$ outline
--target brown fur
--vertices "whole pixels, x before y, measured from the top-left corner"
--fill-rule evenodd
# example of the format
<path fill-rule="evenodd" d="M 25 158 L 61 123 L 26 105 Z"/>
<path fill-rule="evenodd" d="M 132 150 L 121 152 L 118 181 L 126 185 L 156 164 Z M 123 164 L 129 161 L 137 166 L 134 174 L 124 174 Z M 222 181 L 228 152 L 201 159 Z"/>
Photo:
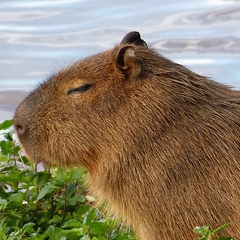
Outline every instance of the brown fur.
<path fill-rule="evenodd" d="M 197 225 L 210 225 L 213 229 L 228 221 L 233 225 L 222 233 L 240 239 L 240 92 L 232 90 L 225 86 L 194 73 L 182 66 L 172 62 L 144 46 L 123 43 L 112 49 L 80 61 L 62 70 L 40 86 L 25 99 L 18 108 L 14 118 L 15 128 L 22 146 L 29 158 L 37 162 L 42 161 L 49 165 L 76 166 L 85 166 L 89 172 L 87 184 L 90 190 L 99 200 L 107 203 L 113 212 L 134 229 L 141 240 L 193 239 L 192 229 Z M 92 88 L 86 91 L 74 91 L 70 94 L 70 90 L 87 84 L 92 84 Z"/>

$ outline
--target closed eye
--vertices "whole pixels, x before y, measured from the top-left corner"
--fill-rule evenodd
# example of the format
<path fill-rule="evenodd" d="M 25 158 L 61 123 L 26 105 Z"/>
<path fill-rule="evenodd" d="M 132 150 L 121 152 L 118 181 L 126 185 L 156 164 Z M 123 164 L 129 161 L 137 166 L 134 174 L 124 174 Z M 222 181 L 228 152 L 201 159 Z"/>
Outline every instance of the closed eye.
<path fill-rule="evenodd" d="M 90 84 L 85 84 L 85 85 L 75 88 L 70 88 L 72 89 L 68 90 L 67 94 L 70 95 L 68 94 L 78 93 L 82 93 L 92 88 L 92 85 Z"/>

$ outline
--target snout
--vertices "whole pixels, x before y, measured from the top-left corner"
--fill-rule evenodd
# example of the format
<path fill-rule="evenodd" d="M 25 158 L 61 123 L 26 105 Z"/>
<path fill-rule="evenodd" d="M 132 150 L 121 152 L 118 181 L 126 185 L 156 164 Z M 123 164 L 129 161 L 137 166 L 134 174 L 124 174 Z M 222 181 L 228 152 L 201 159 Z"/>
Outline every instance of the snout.
<path fill-rule="evenodd" d="M 13 118 L 14 124 L 14 128 L 18 138 L 20 142 L 21 143 L 25 141 L 23 140 L 27 138 L 28 130 L 28 126 L 27 117 L 25 111 L 24 112 L 21 104 L 16 111 L 14 115 L 14 120 Z"/>
<path fill-rule="evenodd" d="M 26 132 L 27 126 L 26 122 L 24 120 L 17 116 L 15 116 L 14 119 L 14 128 L 17 135 L 20 139 L 23 138 Z"/>
<path fill-rule="evenodd" d="M 37 162 L 40 160 L 36 159 L 34 152 L 34 147 L 36 144 L 30 130 L 31 128 L 31 122 L 28 111 L 27 110 L 27 103 L 26 105 L 24 101 L 17 109 L 14 115 L 13 122 L 16 135 L 22 150 L 23 150 L 25 156 L 30 160 Z"/>

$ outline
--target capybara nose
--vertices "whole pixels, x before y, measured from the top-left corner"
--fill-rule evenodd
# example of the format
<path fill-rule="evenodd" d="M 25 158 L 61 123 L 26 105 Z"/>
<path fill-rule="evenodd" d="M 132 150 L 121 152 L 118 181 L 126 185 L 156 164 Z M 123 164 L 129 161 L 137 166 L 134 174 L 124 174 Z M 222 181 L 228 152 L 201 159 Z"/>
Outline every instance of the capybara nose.
<path fill-rule="evenodd" d="M 19 136 L 20 134 L 20 136 L 24 134 L 25 130 L 25 127 L 23 125 L 19 124 L 15 125 L 15 131 L 16 131 Z"/>
<path fill-rule="evenodd" d="M 26 133 L 27 125 L 24 120 L 24 119 L 20 117 L 16 114 L 14 118 L 14 127 L 15 131 L 19 138 L 22 138 Z"/>

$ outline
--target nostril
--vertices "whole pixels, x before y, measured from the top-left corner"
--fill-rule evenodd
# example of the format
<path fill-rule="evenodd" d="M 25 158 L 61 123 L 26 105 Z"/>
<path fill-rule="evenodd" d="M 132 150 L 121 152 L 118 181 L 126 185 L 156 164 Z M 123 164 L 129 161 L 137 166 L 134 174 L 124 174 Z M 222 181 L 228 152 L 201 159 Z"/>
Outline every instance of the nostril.
<path fill-rule="evenodd" d="M 17 124 L 16 126 L 16 130 L 18 134 L 23 134 L 24 132 L 24 127 L 21 125 Z"/>
<path fill-rule="evenodd" d="M 14 129 L 17 135 L 22 139 L 24 137 L 25 137 L 28 127 L 28 123 L 26 117 L 26 115 L 24 111 L 22 111 L 22 107 L 20 106 L 15 113 L 13 120 L 14 124 Z"/>

